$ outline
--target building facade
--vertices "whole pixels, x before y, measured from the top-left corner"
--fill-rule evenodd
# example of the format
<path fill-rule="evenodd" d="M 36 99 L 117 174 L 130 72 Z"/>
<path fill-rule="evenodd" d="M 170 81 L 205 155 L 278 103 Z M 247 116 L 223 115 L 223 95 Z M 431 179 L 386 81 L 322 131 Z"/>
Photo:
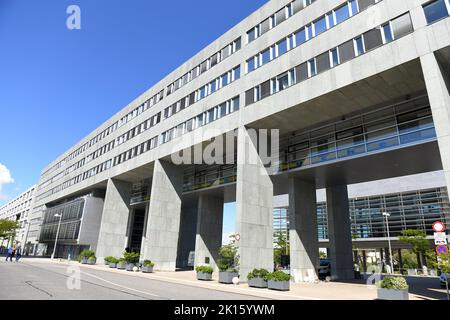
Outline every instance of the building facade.
<path fill-rule="evenodd" d="M 7 219 L 17 221 L 19 224 L 19 229 L 17 230 L 15 238 L 9 240 L 14 240 L 20 243 L 25 253 L 33 254 L 36 243 L 36 238 L 29 234 L 30 222 L 30 216 L 34 201 L 36 186 L 36 184 L 18 196 L 1 207 L 0 208 L 0 219 Z M 2 246 L 7 246 L 8 240 L 2 240 Z"/>
<path fill-rule="evenodd" d="M 242 280 L 252 268 L 273 268 L 273 196 L 288 194 L 291 256 L 291 271 L 296 281 L 310 281 L 315 278 L 318 263 L 317 190 L 325 189 L 327 214 L 327 231 L 333 278 L 353 278 L 352 243 L 348 185 L 437 171 L 442 171 L 446 189 L 450 183 L 450 102 L 448 86 L 450 59 L 449 0 L 330 0 L 271 0 L 147 91 L 42 170 L 31 219 L 46 219 L 53 207 L 96 192 L 103 201 L 96 241 L 89 244 L 100 259 L 106 256 L 120 256 L 128 246 L 141 253 L 141 257 L 154 261 L 156 270 L 173 270 L 185 266 L 190 252 L 195 250 L 195 264 L 208 263 L 215 266 L 221 241 L 224 202 L 236 202 L 236 232 L 241 235 L 238 245 Z M 259 152 L 264 144 L 261 133 L 269 130 L 271 143 L 277 145 L 277 154 L 267 164 Z M 228 142 L 226 150 L 211 152 L 211 139 L 223 138 Z M 196 157 L 200 154 L 210 154 L 209 158 Z M 179 162 L 181 156 L 192 161 Z M 45 234 L 48 243 L 51 248 L 51 238 Z"/>

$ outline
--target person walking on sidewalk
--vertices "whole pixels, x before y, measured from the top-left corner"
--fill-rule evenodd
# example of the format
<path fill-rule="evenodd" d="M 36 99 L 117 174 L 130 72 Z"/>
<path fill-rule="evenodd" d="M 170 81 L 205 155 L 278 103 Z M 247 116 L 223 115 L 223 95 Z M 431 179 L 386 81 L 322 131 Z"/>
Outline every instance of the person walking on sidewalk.
<path fill-rule="evenodd" d="M 9 257 L 10 261 L 12 261 L 13 251 L 11 244 L 8 246 L 6 260 L 7 262 Z"/>
<path fill-rule="evenodd" d="M 22 249 L 20 244 L 19 243 L 16 249 L 16 261 L 17 263 L 20 259 L 22 255 Z"/>

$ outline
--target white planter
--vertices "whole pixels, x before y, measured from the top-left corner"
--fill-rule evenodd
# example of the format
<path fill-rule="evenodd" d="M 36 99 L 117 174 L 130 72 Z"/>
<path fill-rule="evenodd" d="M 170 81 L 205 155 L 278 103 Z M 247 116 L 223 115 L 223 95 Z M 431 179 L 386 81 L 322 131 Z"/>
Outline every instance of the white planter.
<path fill-rule="evenodd" d="M 200 280 L 207 281 L 211 281 L 212 279 L 212 275 L 211 273 L 197 272 L 197 279 Z"/>
<path fill-rule="evenodd" d="M 268 286 L 268 282 L 262 278 L 258 278 L 260 277 L 256 278 L 253 278 L 248 280 L 248 283 L 249 287 L 260 288 L 267 288 Z"/>
<path fill-rule="evenodd" d="M 269 280 L 268 283 L 268 288 L 273 290 L 282 291 L 289 291 L 290 289 L 290 281 L 279 281 Z"/>
<path fill-rule="evenodd" d="M 238 277 L 239 275 L 238 273 L 234 272 L 228 272 L 224 271 L 226 272 L 219 272 L 219 283 L 230 284 L 234 283 L 232 281 L 234 277 Z"/>
<path fill-rule="evenodd" d="M 142 266 L 141 271 L 144 273 L 153 273 L 153 266 Z"/>
<path fill-rule="evenodd" d="M 117 267 L 117 263 L 111 263 L 113 262 L 109 263 L 109 268 L 116 268 Z"/>
<path fill-rule="evenodd" d="M 380 300 L 409 300 L 409 297 L 408 290 L 396 290 L 390 289 L 378 288 L 377 291 L 377 298 Z"/>

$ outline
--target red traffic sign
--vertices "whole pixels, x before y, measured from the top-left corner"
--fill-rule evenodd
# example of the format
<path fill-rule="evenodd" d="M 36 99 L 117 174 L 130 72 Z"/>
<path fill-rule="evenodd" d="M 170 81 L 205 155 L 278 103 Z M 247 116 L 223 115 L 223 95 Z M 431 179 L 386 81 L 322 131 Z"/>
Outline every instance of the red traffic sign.
<path fill-rule="evenodd" d="M 238 241 L 240 241 L 241 237 L 240 234 L 236 234 L 235 236 L 235 240 Z"/>
<path fill-rule="evenodd" d="M 444 223 L 440 222 L 441 221 L 437 221 L 433 223 L 432 227 L 435 232 L 442 232 L 445 230 L 445 226 Z"/>
<path fill-rule="evenodd" d="M 439 255 L 443 254 L 447 254 L 448 252 L 448 247 L 444 245 L 440 245 L 436 247 L 436 253 Z"/>

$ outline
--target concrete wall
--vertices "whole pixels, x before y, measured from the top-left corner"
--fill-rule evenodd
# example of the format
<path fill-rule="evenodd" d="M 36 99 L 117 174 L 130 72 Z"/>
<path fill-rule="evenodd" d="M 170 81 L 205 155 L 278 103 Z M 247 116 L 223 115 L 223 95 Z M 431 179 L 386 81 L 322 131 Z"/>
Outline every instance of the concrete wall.
<path fill-rule="evenodd" d="M 81 224 L 78 243 L 81 245 L 90 245 L 91 249 L 95 252 L 97 248 L 97 242 L 99 237 L 99 233 L 101 224 L 104 204 L 104 199 L 100 198 L 92 197 L 86 197 L 85 200 L 84 210 Z"/>
<path fill-rule="evenodd" d="M 273 270 L 273 207 L 272 203 L 273 195 L 273 184 L 257 152 L 255 143 L 245 127 L 241 127 L 238 131 L 238 154 L 237 175 L 236 198 L 236 232 L 240 235 L 241 239 L 237 242 L 240 259 L 240 277 L 241 281 L 246 281 L 247 274 L 255 268 L 264 268 L 269 270 Z"/>
<path fill-rule="evenodd" d="M 130 201 L 131 184 L 129 183 L 113 179 L 109 179 L 108 182 L 104 205 L 96 253 L 99 260 L 107 256 L 121 257 L 128 243 L 128 232 L 130 212 L 129 200 Z"/>
<path fill-rule="evenodd" d="M 144 259 L 148 259 L 154 262 L 156 270 L 175 271 L 179 237 L 181 216 L 181 197 L 183 178 L 183 171 L 182 167 L 173 165 L 167 162 L 159 160 L 155 162 L 152 182 L 147 226 L 146 241 L 144 248 Z"/>

